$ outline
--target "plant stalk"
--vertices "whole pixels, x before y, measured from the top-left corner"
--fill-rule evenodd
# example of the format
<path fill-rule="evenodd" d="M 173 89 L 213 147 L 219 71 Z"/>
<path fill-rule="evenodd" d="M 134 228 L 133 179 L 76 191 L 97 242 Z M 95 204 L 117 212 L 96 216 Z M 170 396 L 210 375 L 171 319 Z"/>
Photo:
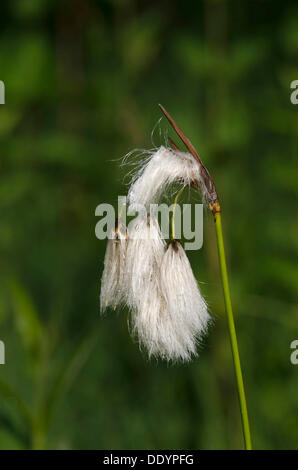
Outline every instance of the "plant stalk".
<path fill-rule="evenodd" d="M 174 200 L 172 216 L 171 223 L 172 241 L 173 240 L 175 239 L 175 215 L 177 203 L 179 198 L 183 191 L 184 187 L 177 193 Z"/>
<path fill-rule="evenodd" d="M 246 399 L 242 373 L 239 352 L 236 332 L 232 308 L 231 298 L 228 278 L 225 254 L 221 220 L 221 212 L 215 212 L 214 217 L 216 230 L 218 251 L 222 281 L 225 305 L 228 322 L 229 333 L 232 351 L 235 372 L 237 384 L 241 415 L 243 432 L 245 445 L 246 450 L 252 450 L 249 421 L 248 417 Z"/>

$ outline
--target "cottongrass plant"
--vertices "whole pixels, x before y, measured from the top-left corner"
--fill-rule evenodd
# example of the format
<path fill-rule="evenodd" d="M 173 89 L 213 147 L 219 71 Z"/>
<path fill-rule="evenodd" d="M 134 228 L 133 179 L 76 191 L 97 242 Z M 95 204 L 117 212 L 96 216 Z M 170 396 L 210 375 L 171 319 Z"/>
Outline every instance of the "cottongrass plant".
<path fill-rule="evenodd" d="M 214 216 L 223 289 L 239 399 L 245 444 L 245 449 L 251 449 L 251 441 L 245 394 L 230 295 L 221 223 L 221 208 L 213 181 L 193 146 L 164 108 L 160 105 L 162 111 L 189 151 L 182 153 L 171 139 L 172 149 L 163 146 L 153 152 L 149 152 L 144 156 L 142 164 L 133 176 L 128 194 L 128 199 L 131 210 L 137 210 L 140 206 L 144 208 L 135 220 L 132 228 L 128 233 L 123 223 L 117 223 L 107 246 L 102 277 L 100 302 L 102 311 L 109 307 L 126 304 L 131 312 L 130 328 L 133 335 L 137 337 L 141 348 L 145 348 L 149 355 L 163 358 L 168 361 L 188 361 L 197 354 L 198 345 L 207 331 L 210 319 L 206 303 L 201 293 L 185 252 L 180 242 L 175 239 L 173 216 L 172 221 L 172 238 L 167 246 L 163 240 L 156 215 L 149 214 L 150 204 L 157 203 L 172 183 L 179 183 L 183 187 L 192 187 L 200 191 L 203 200 Z"/>

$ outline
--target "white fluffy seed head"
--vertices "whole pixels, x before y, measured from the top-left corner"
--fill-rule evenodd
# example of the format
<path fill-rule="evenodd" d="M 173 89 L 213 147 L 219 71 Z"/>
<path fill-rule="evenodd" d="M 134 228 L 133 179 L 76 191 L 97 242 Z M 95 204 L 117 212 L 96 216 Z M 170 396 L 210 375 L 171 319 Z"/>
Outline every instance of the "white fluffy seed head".
<path fill-rule="evenodd" d="M 150 281 L 159 277 L 159 270 L 160 262 L 165 250 L 165 242 L 161 235 L 159 225 L 156 217 L 150 217 L 146 215 L 140 214 L 134 221 L 133 225 L 129 233 L 129 241 L 127 249 L 126 264 L 126 274 L 128 286 L 127 295 L 127 302 L 130 307 L 134 309 L 140 309 L 144 302 L 144 296 L 150 287 Z"/>
<path fill-rule="evenodd" d="M 132 230 L 130 230 L 130 238 L 127 253 L 127 265 L 128 293 L 127 302 L 131 310 L 131 326 L 132 334 L 137 337 L 141 347 L 145 347 L 148 352 L 149 356 L 156 355 L 160 355 L 161 346 L 160 339 L 160 320 L 161 312 L 164 307 L 164 300 L 160 288 L 160 264 L 165 251 L 165 242 L 161 235 L 160 228 L 156 217 L 150 216 L 139 215 L 135 221 Z"/>
<path fill-rule="evenodd" d="M 207 329 L 210 318 L 208 313 L 206 304 L 201 294 L 197 283 L 195 279 L 188 259 L 180 243 L 173 239 L 169 244 L 162 261 L 160 275 L 160 285 L 171 321 L 172 331 L 171 339 L 169 336 L 169 351 L 171 348 L 171 340 L 174 336 L 177 342 L 180 346 L 180 350 L 179 354 L 181 359 L 190 360 L 191 356 L 196 354 L 196 345 L 200 340 Z"/>
<path fill-rule="evenodd" d="M 104 263 L 104 268 L 101 280 L 100 307 L 102 313 L 109 306 L 115 308 L 124 302 L 126 297 L 126 256 L 128 239 L 127 234 L 127 230 L 124 224 L 120 222 L 117 222 L 113 231 L 109 239 L 108 239 Z"/>
<path fill-rule="evenodd" d="M 132 332 L 138 339 L 141 347 L 146 349 L 150 357 L 155 356 L 170 361 L 187 361 L 197 354 L 196 349 L 197 344 L 206 330 L 210 319 L 204 299 L 201 295 L 196 281 L 193 275 L 189 261 L 180 243 L 176 241 L 171 242 L 166 251 L 164 241 L 162 240 L 157 220 L 151 217 L 151 219 L 137 218 L 129 239 L 127 254 L 128 295 L 127 302 L 131 309 L 131 326 Z"/>
<path fill-rule="evenodd" d="M 126 229 L 121 228 L 120 233 L 125 233 L 124 237 L 119 237 L 119 227 L 115 229 L 112 239 L 108 241 L 101 291 L 101 311 L 109 305 L 114 306 L 125 302 L 131 310 L 131 325 L 132 333 L 137 336 L 141 347 L 147 348 L 149 356 L 157 356 L 169 361 L 187 361 L 197 354 L 197 345 L 206 331 L 210 320 L 206 304 L 201 294 L 187 257 L 180 243 L 173 239 L 166 248 L 156 216 L 139 213 L 127 237 Z M 138 210 L 140 205 L 149 210 L 149 204 L 158 202 L 163 192 L 174 182 L 178 182 L 185 186 L 194 186 L 200 189 L 204 200 L 207 192 L 201 172 L 201 167 L 190 154 L 161 147 L 154 152 L 149 152 L 144 158 L 141 166 L 134 176 L 128 195 L 130 208 Z"/>
<path fill-rule="evenodd" d="M 128 195 L 129 202 L 132 207 L 137 204 L 143 204 L 148 208 L 149 204 L 158 202 L 161 195 L 169 185 L 175 182 L 179 182 L 185 186 L 189 186 L 194 185 L 200 189 L 204 200 L 206 190 L 205 185 L 201 175 L 201 168 L 191 154 L 167 148 L 162 146 L 155 152 L 149 154 L 149 157 L 133 177 L 131 186 Z"/>

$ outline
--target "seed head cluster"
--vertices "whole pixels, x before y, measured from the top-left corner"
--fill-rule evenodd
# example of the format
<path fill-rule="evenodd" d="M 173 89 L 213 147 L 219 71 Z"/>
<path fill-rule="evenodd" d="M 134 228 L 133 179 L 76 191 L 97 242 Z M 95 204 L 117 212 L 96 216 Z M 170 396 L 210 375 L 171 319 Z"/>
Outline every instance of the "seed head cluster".
<path fill-rule="evenodd" d="M 197 346 L 207 330 L 210 319 L 207 308 L 185 252 L 180 242 L 173 238 L 167 246 L 162 236 L 156 215 L 149 215 L 150 204 L 158 202 L 160 198 L 168 189 L 172 183 L 177 182 L 184 186 L 194 186 L 200 189 L 204 199 L 204 181 L 201 175 L 201 169 L 191 154 L 163 147 L 160 147 L 147 158 L 133 177 L 128 194 L 129 205 L 132 210 L 141 205 L 147 210 L 138 213 L 129 232 L 122 223 L 118 222 L 107 245 L 101 284 L 100 306 L 103 313 L 108 306 L 114 308 L 126 304 L 130 310 L 130 329 L 133 336 L 137 337 L 141 348 L 147 350 L 149 356 L 160 357 L 168 361 L 187 361 L 197 354 Z"/>

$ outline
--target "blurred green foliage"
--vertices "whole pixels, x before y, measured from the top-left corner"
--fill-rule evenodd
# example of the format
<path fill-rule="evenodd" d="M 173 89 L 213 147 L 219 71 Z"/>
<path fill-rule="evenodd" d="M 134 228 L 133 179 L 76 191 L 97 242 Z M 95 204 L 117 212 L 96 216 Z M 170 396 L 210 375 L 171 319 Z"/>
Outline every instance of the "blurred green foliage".
<path fill-rule="evenodd" d="M 0 231 L 1 274 L 0 295 L 0 338 L 6 345 L 6 365 L 0 366 L 0 448 L 85 448 L 129 449 L 196 448 L 209 449 L 242 447 L 240 419 L 219 274 L 213 220 L 206 212 L 203 249 L 189 256 L 216 321 L 197 360 L 188 365 L 168 366 L 161 362 L 149 361 L 127 334 L 127 312 L 112 312 L 103 319 L 99 315 L 99 291 L 105 242 L 95 239 L 95 207 L 102 202 L 114 203 L 127 189 L 117 159 L 133 148 L 152 148 L 150 134 L 160 115 L 157 102 L 163 103 L 195 145 L 214 178 L 221 198 L 232 293 L 249 408 L 254 448 L 275 449 L 298 448 L 298 368 L 290 363 L 290 342 L 298 337 L 298 222 L 296 214 L 298 190 L 297 136 L 298 132 L 298 111 L 290 101 L 290 82 L 298 77 L 298 9 L 294 2 L 205 0 L 201 2 L 116 0 L 112 1 L 78 0 L 11 0 L 0 5 L 0 78 L 6 85 L 6 104 L 0 106 L 1 174 L 0 195 L 1 220 Z M 157 145 L 164 140 L 155 131 L 154 140 Z M 169 127 L 162 121 L 162 134 Z"/>

